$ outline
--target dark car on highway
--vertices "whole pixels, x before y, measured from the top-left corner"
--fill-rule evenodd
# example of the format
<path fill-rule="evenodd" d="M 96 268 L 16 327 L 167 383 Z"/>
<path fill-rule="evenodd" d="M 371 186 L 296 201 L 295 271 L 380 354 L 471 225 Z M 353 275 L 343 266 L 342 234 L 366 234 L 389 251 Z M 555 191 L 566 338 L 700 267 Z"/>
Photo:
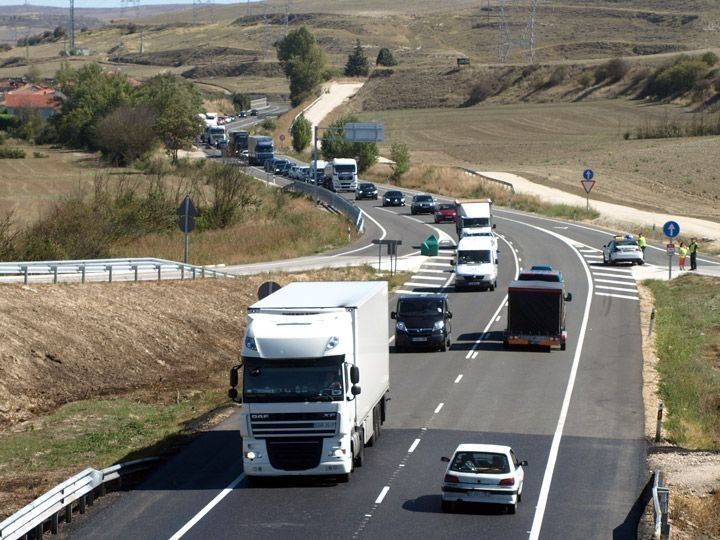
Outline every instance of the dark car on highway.
<path fill-rule="evenodd" d="M 282 174 L 282 171 L 288 162 L 288 160 L 274 158 L 276 159 L 268 160 L 265 163 L 265 171 L 270 172 L 274 174 Z"/>
<path fill-rule="evenodd" d="M 366 199 L 372 199 L 376 200 L 378 197 L 378 192 L 377 188 L 374 184 L 365 182 L 358 184 L 356 191 L 355 200 Z"/>
<path fill-rule="evenodd" d="M 391 318 L 396 320 L 395 341 L 396 351 L 400 352 L 412 348 L 419 348 L 446 351 L 450 345 L 451 325 L 450 321 L 452 314 L 449 310 L 447 294 L 428 294 L 426 295 L 403 295 L 399 297 L 396 311 L 391 312 Z"/>
<path fill-rule="evenodd" d="M 386 192 L 383 198 L 383 202 L 382 206 L 405 206 L 405 198 L 404 194 L 400 191 L 395 190 L 391 190 Z"/>
<path fill-rule="evenodd" d="M 435 223 L 445 222 L 446 221 L 455 222 L 457 215 L 457 209 L 455 204 L 449 203 L 443 203 L 436 206 L 434 219 Z"/>
<path fill-rule="evenodd" d="M 435 209 L 435 199 L 431 195 L 423 194 L 418 194 L 413 197 L 411 204 L 411 214 L 426 213 L 434 213 Z"/>

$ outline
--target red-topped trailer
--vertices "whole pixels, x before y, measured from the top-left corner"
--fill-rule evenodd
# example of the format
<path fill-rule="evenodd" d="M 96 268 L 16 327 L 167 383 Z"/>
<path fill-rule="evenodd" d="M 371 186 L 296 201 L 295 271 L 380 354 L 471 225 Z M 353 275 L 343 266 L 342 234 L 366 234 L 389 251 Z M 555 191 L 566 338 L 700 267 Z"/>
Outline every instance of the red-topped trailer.
<path fill-rule="evenodd" d="M 559 282 L 517 280 L 510 283 L 508 290 L 508 323 L 504 335 L 503 343 L 504 347 L 517 346 L 542 346 L 550 348 L 557 347 L 561 350 L 566 350 L 567 334 L 565 327 L 565 302 L 570 302 L 573 296 L 569 293 L 565 294 L 563 283 Z"/>

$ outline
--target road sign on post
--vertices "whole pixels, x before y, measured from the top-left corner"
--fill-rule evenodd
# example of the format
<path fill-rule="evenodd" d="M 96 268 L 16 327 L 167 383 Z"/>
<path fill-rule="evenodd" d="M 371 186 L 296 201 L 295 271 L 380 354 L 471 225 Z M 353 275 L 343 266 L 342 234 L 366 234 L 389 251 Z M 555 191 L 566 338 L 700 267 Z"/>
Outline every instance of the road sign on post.
<path fill-rule="evenodd" d="M 583 180 L 580 181 L 586 193 L 586 210 L 590 211 L 589 210 L 589 193 L 592 189 L 595 184 L 594 175 L 593 169 L 587 168 L 583 172 Z"/>
<path fill-rule="evenodd" d="M 344 127 L 345 136 L 345 140 L 349 142 L 382 142 L 384 139 L 384 123 L 346 123 Z"/>
<path fill-rule="evenodd" d="M 180 230 L 184 233 L 184 263 L 188 264 L 189 248 L 189 234 L 195 227 L 195 218 L 197 217 L 198 213 L 189 195 L 186 196 L 177 211 L 178 215 L 180 216 L 179 223 Z"/>
<path fill-rule="evenodd" d="M 678 223 L 671 220 L 666 222 L 663 226 L 663 231 L 664 235 L 670 239 L 672 239 L 678 236 L 680 232 L 680 227 Z M 673 242 L 667 244 L 668 264 L 668 272 L 669 280 L 673 279 L 672 278 L 672 259 L 675 253 L 675 248 Z"/>

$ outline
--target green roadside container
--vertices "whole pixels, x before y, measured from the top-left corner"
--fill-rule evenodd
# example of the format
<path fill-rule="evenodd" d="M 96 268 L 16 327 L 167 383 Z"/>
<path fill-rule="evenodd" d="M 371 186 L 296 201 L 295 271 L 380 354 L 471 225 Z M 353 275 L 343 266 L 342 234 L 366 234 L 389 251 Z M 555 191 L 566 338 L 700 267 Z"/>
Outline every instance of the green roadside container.
<path fill-rule="evenodd" d="M 439 243 L 437 239 L 434 235 L 430 235 L 421 245 L 421 255 L 428 256 L 437 256 L 439 253 Z"/>

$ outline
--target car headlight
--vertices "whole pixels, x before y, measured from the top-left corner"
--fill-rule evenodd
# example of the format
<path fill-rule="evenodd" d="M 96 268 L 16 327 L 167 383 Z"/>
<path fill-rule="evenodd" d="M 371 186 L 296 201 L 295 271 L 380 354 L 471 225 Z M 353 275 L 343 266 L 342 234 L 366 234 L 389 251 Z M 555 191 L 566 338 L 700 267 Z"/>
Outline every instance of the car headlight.
<path fill-rule="evenodd" d="M 407 332 L 407 328 L 404 322 L 400 321 L 397 321 L 396 324 L 396 329 L 399 330 L 403 332 Z"/>
<path fill-rule="evenodd" d="M 436 321 L 433 326 L 433 329 L 436 330 L 441 330 L 443 329 L 445 325 L 444 321 L 440 320 L 441 321 Z"/>
<path fill-rule="evenodd" d="M 256 342 L 254 338 L 249 336 L 246 336 L 244 341 L 245 345 L 246 348 L 254 351 L 258 351 Z"/>

